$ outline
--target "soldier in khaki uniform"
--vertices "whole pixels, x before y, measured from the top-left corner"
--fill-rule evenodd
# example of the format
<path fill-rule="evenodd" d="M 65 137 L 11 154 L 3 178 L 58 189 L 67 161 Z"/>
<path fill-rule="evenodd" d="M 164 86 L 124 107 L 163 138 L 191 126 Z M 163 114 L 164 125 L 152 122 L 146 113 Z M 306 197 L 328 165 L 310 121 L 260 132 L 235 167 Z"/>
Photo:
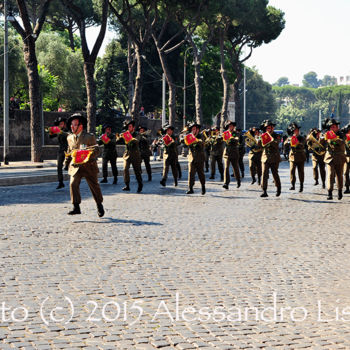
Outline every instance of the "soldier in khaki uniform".
<path fill-rule="evenodd" d="M 345 151 L 346 161 L 344 167 L 345 184 L 346 190 L 343 192 L 347 194 L 350 193 L 350 123 L 343 127 L 342 130 L 344 135 L 345 147 Z"/>
<path fill-rule="evenodd" d="M 251 185 L 252 183 L 253 185 L 256 181 L 256 174 L 258 178 L 258 185 L 262 184 L 261 183 L 262 167 L 261 159 L 262 153 L 263 148 L 262 150 L 261 142 L 259 145 L 260 137 L 260 132 L 258 128 L 254 127 L 252 127 L 248 131 L 255 140 L 255 143 L 252 142 L 249 147 L 250 147 L 250 150 L 248 155 L 249 163 L 249 168 L 252 179 Z"/>
<path fill-rule="evenodd" d="M 329 119 L 326 119 L 323 124 L 323 127 L 328 130 L 325 134 L 325 138 L 327 142 L 327 149 L 324 160 L 327 165 L 327 183 L 328 195 L 327 199 L 332 201 L 333 197 L 332 194 L 334 187 L 334 180 L 336 179 L 338 191 L 338 199 L 341 200 L 343 196 L 342 192 L 343 184 L 343 177 L 344 165 L 346 161 L 345 152 L 345 143 L 343 139 L 343 136 L 339 128 L 339 123 L 333 118 Z"/>
<path fill-rule="evenodd" d="M 124 177 L 125 187 L 121 190 L 126 191 L 130 191 L 130 175 L 129 171 L 130 165 L 132 165 L 136 179 L 138 183 L 138 187 L 137 192 L 139 193 L 142 191 L 143 185 L 142 177 L 141 172 L 142 172 L 141 167 L 141 156 L 139 146 L 139 142 L 137 138 L 137 134 L 135 131 L 135 120 L 125 120 L 123 126 L 123 131 L 129 131 L 133 138 L 130 142 L 126 143 L 120 134 L 117 139 L 117 143 L 125 143 L 126 148 L 123 155 L 124 165 Z"/>
<path fill-rule="evenodd" d="M 73 208 L 68 214 L 70 215 L 81 214 L 80 207 L 81 200 L 80 191 L 81 178 L 85 177 L 97 206 L 98 214 L 101 218 L 104 214 L 104 209 L 102 204 L 103 198 L 101 190 L 98 181 L 98 173 L 97 158 L 100 152 L 94 135 L 88 133 L 84 130 L 87 124 L 86 118 L 79 114 L 74 114 L 68 119 L 67 126 L 73 132 L 67 137 L 68 147 L 68 154 L 71 154 L 75 150 L 88 149 L 93 151 L 88 161 L 82 164 L 76 164 L 68 157 L 66 161 L 69 166 L 68 172 L 71 177 L 70 180 L 70 191 Z"/>
<path fill-rule="evenodd" d="M 300 127 L 294 122 L 288 126 L 287 131 L 289 137 L 285 142 L 290 144 L 289 160 L 290 166 L 290 177 L 291 185 L 290 190 L 295 190 L 296 176 L 296 169 L 298 169 L 298 174 L 300 185 L 299 192 L 303 192 L 304 176 L 304 164 L 306 160 L 305 147 L 305 138 L 300 135 Z"/>
<path fill-rule="evenodd" d="M 225 124 L 225 130 L 229 130 L 233 137 L 225 141 L 226 145 L 223 155 L 225 162 L 224 183 L 223 188 L 228 189 L 230 181 L 230 174 L 229 169 L 232 164 L 234 177 L 236 178 L 237 184 L 237 188 L 241 187 L 241 182 L 239 168 L 239 144 L 240 136 L 236 129 L 236 122 L 228 121 Z"/>
<path fill-rule="evenodd" d="M 210 175 L 209 179 L 215 179 L 216 166 L 216 162 L 218 164 L 218 168 L 221 178 L 222 182 L 224 178 L 223 157 L 224 143 L 222 137 L 219 132 L 219 128 L 215 126 L 211 128 L 211 135 L 206 142 L 208 146 L 210 153 L 211 177 Z"/>
<path fill-rule="evenodd" d="M 59 127 L 61 130 L 61 132 L 57 134 L 57 133 L 53 134 L 48 137 L 52 138 L 57 137 L 58 141 L 59 147 L 57 155 L 57 165 L 58 185 L 56 189 L 60 189 L 64 187 L 65 187 L 63 180 L 63 166 L 65 159 L 65 152 L 67 151 L 68 147 L 67 138 L 69 134 L 68 135 L 67 124 L 67 119 L 65 118 L 59 117 L 55 120 L 54 125 Z"/>
<path fill-rule="evenodd" d="M 268 197 L 267 191 L 269 174 L 269 170 L 271 170 L 274 180 L 275 185 L 277 189 L 276 194 L 277 198 L 281 193 L 281 183 L 280 178 L 278 172 L 279 164 L 281 160 L 279 150 L 280 135 L 274 132 L 274 128 L 276 124 L 272 123 L 270 120 L 266 120 L 261 124 L 260 129 L 264 132 L 262 135 L 259 144 L 261 144 L 263 151 L 261 159 L 262 163 L 262 177 L 263 177 L 261 186 L 263 191 L 261 197 Z M 271 136 L 271 139 L 267 138 L 268 140 L 265 144 L 265 136 Z"/>
<path fill-rule="evenodd" d="M 322 188 L 325 188 L 325 183 L 326 175 L 324 159 L 326 150 L 327 143 L 323 137 L 321 137 L 321 131 L 316 128 L 311 129 L 307 138 L 307 144 L 309 151 L 312 151 L 312 157 L 313 177 L 315 181 L 314 186 L 319 184 L 318 178 L 319 180 L 319 172 L 322 183 Z M 318 142 L 316 143 L 311 139 L 314 139 Z"/>
<path fill-rule="evenodd" d="M 171 168 L 174 180 L 174 185 L 177 186 L 178 184 L 178 170 L 177 166 L 178 160 L 178 149 L 177 151 L 178 144 L 177 139 L 174 135 L 174 127 L 166 123 L 163 128 L 164 135 L 163 140 L 164 147 L 163 160 L 163 168 L 162 179 L 160 182 L 161 185 L 165 187 L 169 169 L 170 166 Z"/>
<path fill-rule="evenodd" d="M 105 123 L 102 128 L 103 135 L 99 138 L 98 143 L 99 145 L 103 145 L 102 158 L 102 168 L 103 178 L 99 183 L 108 183 L 108 162 L 110 162 L 114 179 L 113 184 L 117 184 L 117 179 L 118 173 L 117 164 L 116 166 L 117 161 L 116 138 L 112 131 L 111 125 Z"/>
<path fill-rule="evenodd" d="M 239 161 L 238 161 L 241 177 L 242 178 L 244 178 L 245 167 L 244 164 L 244 157 L 246 150 L 244 139 L 242 135 L 242 131 L 241 129 L 237 129 L 237 130 L 239 133 L 239 148 L 238 146 L 239 152 Z"/>
<path fill-rule="evenodd" d="M 137 138 L 139 142 L 139 145 L 141 157 L 141 162 L 143 159 L 148 177 L 148 181 L 152 181 L 152 172 L 150 164 L 150 157 L 152 153 L 151 154 L 150 143 L 149 138 L 147 132 L 147 127 L 143 126 L 139 126 L 138 130 L 139 132 Z"/>
<path fill-rule="evenodd" d="M 199 133 L 200 129 L 200 125 L 196 123 L 192 123 L 187 127 L 191 135 L 197 140 L 188 146 L 189 150 L 188 159 L 188 184 L 189 190 L 188 188 L 187 194 L 194 194 L 193 188 L 195 181 L 195 175 L 197 172 L 200 183 L 202 187 L 202 195 L 206 194 L 205 182 L 204 165 L 205 161 L 204 148 L 204 142 L 201 135 Z M 188 135 L 186 135 L 185 140 L 186 138 Z"/>

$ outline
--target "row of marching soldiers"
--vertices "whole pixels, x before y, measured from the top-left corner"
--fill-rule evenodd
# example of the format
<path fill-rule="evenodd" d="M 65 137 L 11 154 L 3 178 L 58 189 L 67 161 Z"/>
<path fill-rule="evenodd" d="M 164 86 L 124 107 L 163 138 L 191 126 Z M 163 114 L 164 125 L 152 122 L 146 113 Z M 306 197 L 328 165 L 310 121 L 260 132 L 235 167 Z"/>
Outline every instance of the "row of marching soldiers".
<path fill-rule="evenodd" d="M 225 123 L 225 129 L 221 134 L 218 128 L 213 127 L 208 135 L 205 131 L 200 133 L 201 125 L 192 122 L 176 138 L 172 125 L 163 126 L 160 140 L 164 147 L 163 172 L 160 184 L 166 186 L 168 172 L 171 167 L 175 187 L 181 174 L 178 158 L 178 144 L 182 143 L 188 147 L 188 194 L 194 193 L 195 176 L 197 173 L 201 186 L 201 194 L 206 194 L 204 169 L 205 161 L 205 148 L 209 149 L 211 161 L 211 180 L 215 175 L 215 165 L 218 164 L 219 172 L 224 183 L 222 188 L 229 189 L 230 179 L 230 167 L 232 166 L 237 188 L 241 186 L 240 162 L 242 166 L 242 146 L 249 146 L 249 166 L 253 183 L 257 180 L 263 191 L 260 197 L 268 197 L 267 192 L 269 173 L 271 171 L 277 191 L 276 196 L 281 195 L 281 183 L 278 172 L 280 159 L 279 145 L 282 137 L 274 131 L 275 124 L 269 120 L 264 120 L 259 128 L 252 128 L 243 136 L 236 128 L 236 123 L 231 121 Z M 141 162 L 144 161 L 149 181 L 153 180 L 149 160 L 151 154 L 148 139 L 148 133 L 145 127 L 140 126 L 136 132 L 135 121 L 125 121 L 121 134 L 113 134 L 110 125 L 103 125 L 103 135 L 96 141 L 95 136 L 86 132 L 87 119 L 79 114 L 73 114 L 67 121 L 62 118 L 57 120 L 54 127 L 49 128 L 50 135 L 59 137 L 58 167 L 59 188 L 64 187 L 62 170 L 64 161 L 71 177 L 70 188 L 73 209 L 69 214 L 80 214 L 80 178 L 85 177 L 96 202 L 99 216 L 103 216 L 102 195 L 97 179 L 98 170 L 96 161 L 99 154 L 99 145 L 103 145 L 102 164 L 103 176 L 102 183 L 107 183 L 107 162 L 111 163 L 114 179 L 113 184 L 117 183 L 118 171 L 116 165 L 116 143 L 125 143 L 124 162 L 124 191 L 130 191 L 130 180 L 129 169 L 132 165 L 138 185 L 137 192 L 142 192 L 143 186 L 141 171 Z M 350 193 L 349 169 L 350 153 L 349 149 L 350 135 L 350 126 L 339 130 L 339 122 L 332 118 L 325 120 L 323 126 L 326 131 L 323 136 L 318 129 L 313 129 L 306 139 L 300 135 L 300 127 L 294 122 L 288 128 L 290 148 L 289 162 L 290 162 L 291 190 L 295 190 L 296 178 L 296 170 L 298 170 L 300 185 L 299 192 L 303 191 L 304 178 L 305 142 L 313 152 L 313 163 L 315 184 L 318 184 L 318 169 L 325 188 L 325 163 L 328 170 L 328 199 L 333 199 L 332 195 L 335 179 L 338 187 L 338 199 L 342 199 L 343 172 L 345 172 L 346 184 L 346 193 Z M 224 169 L 222 164 L 224 158 Z"/>

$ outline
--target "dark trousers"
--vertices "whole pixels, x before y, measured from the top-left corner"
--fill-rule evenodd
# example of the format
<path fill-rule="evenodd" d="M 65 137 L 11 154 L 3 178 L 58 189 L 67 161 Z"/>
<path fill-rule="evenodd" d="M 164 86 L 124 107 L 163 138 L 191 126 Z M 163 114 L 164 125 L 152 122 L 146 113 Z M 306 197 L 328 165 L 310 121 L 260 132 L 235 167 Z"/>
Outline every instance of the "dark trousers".
<path fill-rule="evenodd" d="M 325 164 L 322 157 L 322 159 L 318 159 L 313 157 L 312 158 L 313 176 L 315 181 L 318 181 L 319 177 L 318 171 L 320 174 L 320 178 L 321 176 L 322 183 L 326 183 L 325 182 L 326 177 Z"/>
<path fill-rule="evenodd" d="M 259 159 L 249 159 L 249 165 L 250 173 L 253 180 L 257 174 L 258 177 L 258 181 L 260 182 L 262 174 L 262 168 L 261 157 L 257 158 Z"/>
<path fill-rule="evenodd" d="M 211 176 L 215 176 L 216 170 L 216 162 L 218 165 L 218 169 L 220 173 L 221 177 L 223 177 L 224 173 L 223 163 L 222 156 L 223 155 L 212 155 L 210 156 L 211 168 Z"/>
<path fill-rule="evenodd" d="M 75 175 L 70 177 L 70 188 L 71 202 L 74 204 L 81 204 L 80 186 L 81 180 L 84 176 L 89 187 L 94 199 L 97 204 L 101 204 L 103 202 L 103 198 L 101 190 L 98 181 L 98 172 L 92 172 L 82 168 Z"/>
<path fill-rule="evenodd" d="M 162 177 L 166 182 L 169 170 L 169 167 L 171 167 L 172 172 L 174 180 L 176 181 L 178 177 L 178 171 L 177 167 L 178 161 L 177 159 L 164 159 L 163 166 L 163 172 Z"/>
<path fill-rule="evenodd" d="M 107 178 L 108 176 L 108 162 L 110 162 L 114 178 L 116 178 L 118 175 L 117 164 L 116 166 L 117 157 L 103 157 L 102 160 L 102 166 L 103 178 Z"/>
<path fill-rule="evenodd" d="M 194 186 L 195 180 L 195 175 L 197 172 L 199 180 L 202 186 L 206 185 L 205 184 L 204 164 L 204 162 L 197 162 L 191 161 L 193 162 L 189 162 L 189 171 L 188 184 L 189 188 L 192 188 Z"/>
<path fill-rule="evenodd" d="M 146 170 L 147 173 L 149 178 L 153 175 L 152 174 L 150 163 L 150 156 L 147 156 L 141 155 L 141 158 L 144 162 Z"/>
<path fill-rule="evenodd" d="M 58 152 L 57 157 L 57 170 L 58 180 L 59 182 L 63 182 L 63 166 L 65 159 L 65 153 L 63 152 Z"/>
<path fill-rule="evenodd" d="M 142 184 L 141 167 L 141 159 L 139 158 L 135 160 L 131 160 L 129 157 L 128 159 L 124 159 L 124 181 L 126 185 L 129 185 L 130 181 L 130 175 L 129 171 L 130 165 L 132 165 L 136 179 L 139 184 Z"/>
<path fill-rule="evenodd" d="M 298 169 L 298 175 L 300 184 L 303 184 L 304 182 L 304 162 L 305 161 L 299 162 L 290 161 L 290 179 L 292 186 L 294 186 L 296 182 L 296 169 Z"/>
<path fill-rule="evenodd" d="M 344 163 L 342 162 L 337 162 L 331 161 L 331 163 L 327 163 L 327 170 L 328 174 L 327 179 L 327 189 L 331 192 L 334 188 L 334 183 L 336 179 L 336 181 L 338 190 L 342 190 L 343 186 L 343 179 Z"/>
<path fill-rule="evenodd" d="M 263 177 L 261 186 L 264 191 L 266 191 L 268 186 L 269 170 L 271 169 L 272 174 L 274 179 L 275 186 L 278 188 L 281 188 L 281 184 L 279 174 L 278 175 L 279 162 L 274 163 L 270 163 L 264 162 L 266 163 L 262 163 L 262 177 Z"/>
<path fill-rule="evenodd" d="M 240 180 L 239 163 L 238 165 L 239 160 L 237 156 L 237 158 L 226 158 L 225 156 L 225 167 L 224 178 L 224 182 L 227 186 L 230 182 L 230 171 L 229 173 L 230 164 L 231 164 L 233 168 L 233 172 L 236 180 L 238 183 Z"/>

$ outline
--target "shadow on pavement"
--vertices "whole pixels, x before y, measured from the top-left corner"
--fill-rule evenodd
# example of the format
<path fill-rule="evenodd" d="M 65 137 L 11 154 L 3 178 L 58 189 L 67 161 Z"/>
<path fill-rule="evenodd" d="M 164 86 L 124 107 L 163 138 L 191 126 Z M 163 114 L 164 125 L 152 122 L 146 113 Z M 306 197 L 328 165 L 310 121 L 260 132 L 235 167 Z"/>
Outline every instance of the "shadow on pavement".
<path fill-rule="evenodd" d="M 338 201 L 331 200 L 333 201 L 327 200 L 322 201 L 320 200 L 309 200 L 305 199 L 291 198 L 287 198 L 290 200 L 299 201 L 308 203 L 312 203 L 329 204 L 338 204 L 342 201 Z"/>
<path fill-rule="evenodd" d="M 164 224 L 156 222 L 151 222 L 134 220 L 130 220 L 120 219 L 109 217 L 104 217 L 97 221 L 86 220 L 74 221 L 74 223 L 93 223 L 100 224 L 113 223 L 118 224 L 122 223 L 131 224 L 137 226 L 144 226 L 142 225 L 151 226 L 161 226 Z"/>

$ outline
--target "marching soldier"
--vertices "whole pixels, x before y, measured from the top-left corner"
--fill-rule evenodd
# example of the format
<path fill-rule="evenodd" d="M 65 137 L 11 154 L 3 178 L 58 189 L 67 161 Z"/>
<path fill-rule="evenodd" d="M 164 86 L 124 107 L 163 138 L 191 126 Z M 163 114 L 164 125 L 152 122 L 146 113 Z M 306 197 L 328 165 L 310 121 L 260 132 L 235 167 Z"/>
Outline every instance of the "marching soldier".
<path fill-rule="evenodd" d="M 108 171 L 108 162 L 110 162 L 114 179 L 113 184 L 117 184 L 117 180 L 118 172 L 116 162 L 117 162 L 116 139 L 115 135 L 111 131 L 112 129 L 110 124 L 104 124 L 102 128 L 103 135 L 99 138 L 98 143 L 99 145 L 103 145 L 102 158 L 102 166 L 103 178 L 99 183 L 107 183 Z"/>
<path fill-rule="evenodd" d="M 139 126 L 138 130 L 139 132 L 137 138 L 139 142 L 139 145 L 141 157 L 141 162 L 144 161 L 145 166 L 148 176 L 148 181 L 152 181 L 152 173 L 150 163 L 150 158 L 151 154 L 149 136 L 148 138 L 147 132 L 147 128 L 144 126 Z"/>
<path fill-rule="evenodd" d="M 307 145 L 309 150 L 312 151 L 312 157 L 313 177 L 315 181 L 314 186 L 319 184 L 318 178 L 319 180 L 319 172 L 321 178 L 322 184 L 322 188 L 325 188 L 325 183 L 326 175 L 324 159 L 326 151 L 326 147 L 327 143 L 323 137 L 321 137 L 321 131 L 316 128 L 311 129 L 307 138 Z"/>
<path fill-rule="evenodd" d="M 303 192 L 304 176 L 304 164 L 306 159 L 305 148 L 305 138 L 300 135 L 300 127 L 294 122 L 288 126 L 287 131 L 289 138 L 284 142 L 288 142 L 290 145 L 289 161 L 290 165 L 290 175 L 291 185 L 290 190 L 295 190 L 296 176 L 296 169 L 298 169 L 298 173 L 300 185 L 299 192 Z"/>
<path fill-rule="evenodd" d="M 252 126 L 247 133 L 246 140 L 247 145 L 250 149 L 248 156 L 249 162 L 249 168 L 252 180 L 251 184 L 254 184 L 256 181 L 256 174 L 258 178 L 258 185 L 262 184 L 261 183 L 262 167 L 261 163 L 262 149 L 261 142 L 259 145 L 260 137 L 260 132 L 258 128 Z"/>
<path fill-rule="evenodd" d="M 347 194 L 350 193 L 350 123 L 349 123 L 342 129 L 344 134 L 345 148 L 346 161 L 344 167 L 345 184 L 346 190 L 343 192 Z"/>
<path fill-rule="evenodd" d="M 123 128 L 124 132 L 117 137 L 117 143 L 123 143 L 124 141 L 126 147 L 123 155 L 124 165 L 124 177 L 125 187 L 121 190 L 126 191 L 130 191 L 130 175 L 129 171 L 130 165 L 132 165 L 134 172 L 138 185 L 137 193 L 141 193 L 143 186 L 141 171 L 141 156 L 139 146 L 139 142 L 137 138 L 137 134 L 135 131 L 135 120 L 125 120 L 123 124 Z"/>
<path fill-rule="evenodd" d="M 208 146 L 210 153 L 211 177 L 210 175 L 209 179 L 215 179 L 216 166 L 216 162 L 218 165 L 218 169 L 220 173 L 221 179 L 222 182 L 224 178 L 223 160 L 223 156 L 224 144 L 222 136 L 220 136 L 219 128 L 215 126 L 211 128 L 211 135 L 206 142 Z"/>
<path fill-rule="evenodd" d="M 237 132 L 238 130 L 240 136 L 239 139 L 239 159 L 238 164 L 239 162 L 239 167 L 241 175 L 241 178 L 244 178 L 244 173 L 245 169 L 244 164 L 244 157 L 246 149 L 245 148 L 245 144 L 244 139 L 241 132 L 241 129 L 237 129 Z"/>
<path fill-rule="evenodd" d="M 327 199 L 332 201 L 333 197 L 332 194 L 334 186 L 334 180 L 336 179 L 338 191 L 338 199 L 341 200 L 343 196 L 342 192 L 343 184 L 343 177 L 344 165 L 346 161 L 345 152 L 345 143 L 343 139 L 342 134 L 339 128 L 340 123 L 333 118 L 329 119 L 328 118 L 323 122 L 323 127 L 328 130 L 325 134 L 325 139 L 327 142 L 327 148 L 324 161 L 327 165 L 327 183 L 328 195 Z"/>
<path fill-rule="evenodd" d="M 202 196 L 206 193 L 205 183 L 204 166 L 205 159 L 204 150 L 204 143 L 202 137 L 199 133 L 201 125 L 194 123 L 190 124 L 188 128 L 190 133 L 185 136 L 184 139 L 185 144 L 189 147 L 188 162 L 188 170 L 189 168 L 188 183 L 189 188 L 186 194 L 194 194 L 193 188 L 195 181 L 195 175 L 197 172 L 202 188 Z"/>
<path fill-rule="evenodd" d="M 267 191 L 269 174 L 269 170 L 271 170 L 274 180 L 275 185 L 277 189 L 276 194 L 277 198 L 281 193 L 281 183 L 280 178 L 278 172 L 279 164 L 281 160 L 280 156 L 279 149 L 280 136 L 274 132 L 274 128 L 276 124 L 272 123 L 270 120 L 266 120 L 261 124 L 260 129 L 264 132 L 261 136 L 260 143 L 263 149 L 262 158 L 261 156 L 262 166 L 262 183 L 261 185 L 263 192 L 260 197 L 268 197 Z"/>
<path fill-rule="evenodd" d="M 81 201 L 80 188 L 81 179 L 85 177 L 97 206 L 98 217 L 104 216 L 103 197 L 98 181 L 98 173 L 97 158 L 100 152 L 94 135 L 87 133 L 84 129 L 86 128 L 87 122 L 86 118 L 77 113 L 72 115 L 68 120 L 67 127 L 71 129 L 72 133 L 67 137 L 68 147 L 68 156 L 66 161 L 69 166 L 68 172 L 71 177 L 70 180 L 70 192 L 73 209 L 67 213 L 71 215 L 81 214 L 80 205 Z"/>
<path fill-rule="evenodd" d="M 225 124 L 225 130 L 223 134 L 223 139 L 226 143 L 226 146 L 223 155 L 225 162 L 224 183 L 223 188 L 228 189 L 230 181 L 230 176 L 229 169 L 231 164 L 233 168 L 233 174 L 236 179 L 237 183 L 237 188 L 239 188 L 241 184 L 239 168 L 239 134 L 236 130 L 236 122 L 228 121 Z"/>
<path fill-rule="evenodd" d="M 63 166 L 65 159 L 65 153 L 68 148 L 67 138 L 69 134 L 67 128 L 67 119 L 62 117 L 58 117 L 54 123 L 55 128 L 48 128 L 49 133 L 49 137 L 52 138 L 57 137 L 59 146 L 57 156 L 57 169 L 58 181 L 58 185 L 55 189 L 60 189 L 65 187 L 63 180 Z"/>
<path fill-rule="evenodd" d="M 178 144 L 177 140 L 173 133 L 174 133 L 174 127 L 166 123 L 163 128 L 165 134 L 162 138 L 163 143 L 164 147 L 163 162 L 163 170 L 162 179 L 160 182 L 161 185 L 165 187 L 168 173 L 170 165 L 173 175 L 175 188 L 178 184 L 178 170 L 177 166 L 178 160 L 178 152 L 177 148 Z"/>

